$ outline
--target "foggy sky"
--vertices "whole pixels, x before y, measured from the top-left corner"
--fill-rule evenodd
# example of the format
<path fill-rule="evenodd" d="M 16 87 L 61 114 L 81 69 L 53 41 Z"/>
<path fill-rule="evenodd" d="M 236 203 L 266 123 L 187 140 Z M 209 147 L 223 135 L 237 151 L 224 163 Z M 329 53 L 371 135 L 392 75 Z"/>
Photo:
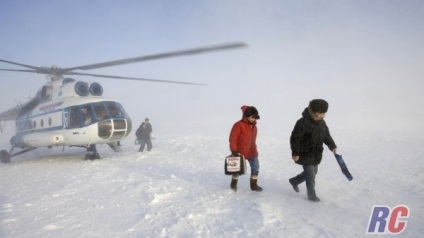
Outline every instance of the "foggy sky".
<path fill-rule="evenodd" d="M 105 68 L 83 72 L 204 83 L 209 86 L 193 86 L 116 80 L 86 77 L 73 77 L 83 81 L 102 83 L 105 96 L 121 102 L 137 126 L 146 117 L 150 118 L 158 134 L 189 132 L 221 133 L 227 134 L 233 123 L 241 117 L 240 105 L 256 105 L 261 116 L 259 123 L 261 133 L 281 134 L 284 141 L 311 98 L 324 98 L 331 104 L 326 120 L 335 133 L 371 131 L 416 134 L 424 132 L 423 66 L 424 62 L 424 3 L 420 1 L 315 1 L 217 1 L 83 1 L 18 1 L 6 0 L 0 2 L 0 58 L 29 65 L 71 67 L 151 54 L 236 41 L 248 43 L 248 48 L 215 53 L 168 59 Z M 46 82 L 43 75 L 8 72 L 0 72 L 2 82 L 0 111 L 4 111 L 33 95 Z M 1 63 L 0 68 L 21 68 Z"/>

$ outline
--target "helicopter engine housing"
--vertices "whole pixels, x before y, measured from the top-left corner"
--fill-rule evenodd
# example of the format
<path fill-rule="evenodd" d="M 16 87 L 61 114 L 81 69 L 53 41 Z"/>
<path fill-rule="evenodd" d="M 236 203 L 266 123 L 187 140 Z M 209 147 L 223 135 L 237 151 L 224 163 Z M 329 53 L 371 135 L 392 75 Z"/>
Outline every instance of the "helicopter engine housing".
<path fill-rule="evenodd" d="M 68 97 L 79 97 L 98 96 L 102 96 L 103 92 L 103 87 L 98 83 L 97 82 L 89 83 L 81 81 L 76 81 L 75 79 L 71 78 L 65 78 L 61 83 L 60 85 L 56 85 L 57 89 L 56 88 L 57 95 L 55 95 L 59 98 Z"/>

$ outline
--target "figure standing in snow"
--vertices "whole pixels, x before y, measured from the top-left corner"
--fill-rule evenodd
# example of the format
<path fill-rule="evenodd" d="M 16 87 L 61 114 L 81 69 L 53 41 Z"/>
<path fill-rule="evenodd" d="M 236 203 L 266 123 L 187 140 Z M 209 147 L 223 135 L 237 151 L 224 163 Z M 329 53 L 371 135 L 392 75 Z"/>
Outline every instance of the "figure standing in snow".
<path fill-rule="evenodd" d="M 318 166 L 322 160 L 323 144 L 325 143 L 332 152 L 336 153 L 336 145 L 330 134 L 329 129 L 324 121 L 325 115 L 328 109 L 328 103 L 322 99 L 315 99 L 309 102 L 309 106 L 303 110 L 302 117 L 296 122 L 290 138 L 290 142 L 292 154 L 292 158 L 294 162 L 303 166 L 303 172 L 296 176 L 289 179 L 289 181 L 295 191 L 299 192 L 298 185 L 303 182 L 306 181 L 307 194 L 310 201 L 318 202 L 321 200 L 316 196 L 315 187 L 315 177 L 318 171 Z"/>
<path fill-rule="evenodd" d="M 140 141 L 140 145 L 139 152 L 143 152 L 144 149 L 147 143 L 147 150 L 150 151 L 151 151 L 152 147 L 152 145 L 150 137 L 150 130 L 146 123 L 144 121 L 137 130 L 136 132 L 136 136 L 139 141 Z"/>
<path fill-rule="evenodd" d="M 260 117 L 257 109 L 252 106 L 247 106 L 245 105 L 241 107 L 243 114 L 242 119 L 238 121 L 234 124 L 230 133 L 229 141 L 230 145 L 230 150 L 233 155 L 241 154 L 248 161 L 251 168 L 250 187 L 252 191 L 257 191 L 259 192 L 263 190 L 257 183 L 259 171 L 259 166 L 258 153 L 256 144 L 257 130 L 257 121 Z M 236 191 L 237 187 L 238 175 L 233 175 L 231 181 L 230 188 Z"/>
<path fill-rule="evenodd" d="M 149 118 L 145 118 L 145 123 L 149 132 L 150 137 L 152 137 L 153 133 L 152 128 L 152 126 L 149 121 Z"/>

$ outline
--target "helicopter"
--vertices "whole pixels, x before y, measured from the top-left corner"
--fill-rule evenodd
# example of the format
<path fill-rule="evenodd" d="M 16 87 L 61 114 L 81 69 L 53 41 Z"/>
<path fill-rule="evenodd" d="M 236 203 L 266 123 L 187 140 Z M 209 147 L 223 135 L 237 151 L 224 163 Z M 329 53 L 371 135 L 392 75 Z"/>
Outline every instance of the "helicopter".
<path fill-rule="evenodd" d="M 16 127 L 16 133 L 10 140 L 11 147 L 9 151 L 0 149 L 0 163 L 10 163 L 12 157 L 43 147 L 49 148 L 62 146 L 86 148 L 85 160 L 101 159 L 95 145 L 106 144 L 115 152 L 121 151 L 118 142 L 131 133 L 132 121 L 122 105 L 116 101 L 103 97 L 103 87 L 98 82 L 85 82 L 66 76 L 71 75 L 130 80 L 148 81 L 158 83 L 186 84 L 199 86 L 204 84 L 190 82 L 162 80 L 97 74 L 74 72 L 78 70 L 88 70 L 166 58 L 191 55 L 246 47 L 246 43 L 240 42 L 231 43 L 202 47 L 137 57 L 67 68 L 61 68 L 56 66 L 48 67 L 39 67 L 0 59 L 0 62 L 20 66 L 27 69 L 0 69 L 2 71 L 22 72 L 43 74 L 47 76 L 48 82 L 40 88 L 31 100 L 0 113 L 0 122 L 15 121 Z M 17 148 L 22 150 L 15 153 L 13 152 Z"/>

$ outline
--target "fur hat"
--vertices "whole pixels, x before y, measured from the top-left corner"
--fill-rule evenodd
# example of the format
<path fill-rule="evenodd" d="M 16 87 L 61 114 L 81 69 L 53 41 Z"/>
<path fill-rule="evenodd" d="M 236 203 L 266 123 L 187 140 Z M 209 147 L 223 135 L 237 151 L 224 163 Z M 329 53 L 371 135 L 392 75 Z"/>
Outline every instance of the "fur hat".
<path fill-rule="evenodd" d="M 326 113 L 328 110 L 329 105 L 327 104 L 329 103 L 322 99 L 313 99 L 309 104 L 309 108 L 315 113 Z"/>
<path fill-rule="evenodd" d="M 244 117 L 248 117 L 252 116 L 256 119 L 260 119 L 260 117 L 257 109 L 253 106 L 251 106 L 247 107 L 244 111 L 243 117 L 244 115 Z"/>

